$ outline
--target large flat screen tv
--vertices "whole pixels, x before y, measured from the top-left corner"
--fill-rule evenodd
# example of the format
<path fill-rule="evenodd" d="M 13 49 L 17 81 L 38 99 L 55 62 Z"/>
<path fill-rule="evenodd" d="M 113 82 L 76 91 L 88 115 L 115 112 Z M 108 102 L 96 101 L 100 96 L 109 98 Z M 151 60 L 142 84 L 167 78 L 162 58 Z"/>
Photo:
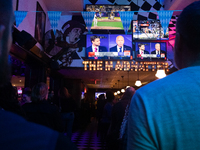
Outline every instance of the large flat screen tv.
<path fill-rule="evenodd" d="M 161 42 L 153 41 L 155 42 L 140 41 L 136 41 L 138 42 L 134 42 L 135 50 L 135 60 L 138 61 L 163 61 L 167 60 L 167 55 L 166 42 Z"/>
<path fill-rule="evenodd" d="M 98 30 L 123 30 L 123 26 L 120 18 L 119 11 L 131 11 L 131 6 L 129 5 L 89 5 L 89 4 L 85 6 L 87 12 L 88 11 L 94 11 L 96 12 L 95 15 L 92 25 L 91 29 L 93 30 L 97 29 Z"/>
<path fill-rule="evenodd" d="M 133 20 L 131 24 L 131 27 L 133 36 L 133 40 L 168 40 L 169 34 L 167 29 L 167 31 L 164 35 L 164 33 L 159 20 Z"/>
<path fill-rule="evenodd" d="M 107 60 L 105 59 L 112 60 L 131 60 L 133 59 L 132 40 L 132 35 L 116 34 L 88 34 L 86 37 L 86 58 L 89 59 L 102 59 Z M 91 40 L 91 39 L 95 37 L 97 37 L 98 40 L 99 38 L 100 43 L 97 43 L 97 45 L 95 46 L 96 43 Z M 97 52 L 95 52 L 95 47 L 98 47 L 98 48 Z"/>

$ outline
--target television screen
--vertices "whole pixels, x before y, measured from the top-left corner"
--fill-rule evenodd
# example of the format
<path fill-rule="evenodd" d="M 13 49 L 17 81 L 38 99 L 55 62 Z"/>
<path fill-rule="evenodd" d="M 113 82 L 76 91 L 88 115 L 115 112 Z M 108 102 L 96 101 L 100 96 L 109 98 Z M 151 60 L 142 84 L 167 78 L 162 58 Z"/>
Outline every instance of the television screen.
<path fill-rule="evenodd" d="M 106 98 L 106 92 L 95 92 L 95 100 L 97 100 L 101 94 L 104 94 Z"/>
<path fill-rule="evenodd" d="M 97 12 L 95 14 L 91 28 L 92 29 L 96 29 L 113 30 L 123 30 L 123 26 L 120 18 L 119 11 L 131 11 L 131 6 L 129 5 L 86 5 L 86 11 L 93 11 Z"/>
<path fill-rule="evenodd" d="M 108 58 L 106 57 L 108 52 L 109 52 L 109 35 L 107 34 L 94 34 L 96 35 L 91 34 L 86 36 L 86 58 L 91 59 L 104 59 Z"/>
<path fill-rule="evenodd" d="M 166 34 L 164 34 L 163 29 L 161 26 L 160 21 L 158 20 L 133 20 L 131 24 L 132 31 L 133 35 L 133 39 L 140 40 L 167 40 L 169 35 L 168 30 L 167 30 Z"/>
<path fill-rule="evenodd" d="M 144 61 L 149 60 L 156 61 L 165 60 L 167 59 L 166 42 L 135 42 L 135 59 L 138 61 Z"/>
<path fill-rule="evenodd" d="M 19 88 L 17 92 L 19 93 L 17 94 L 22 94 L 22 90 L 20 89 Z"/>
<path fill-rule="evenodd" d="M 108 59 L 123 60 L 132 60 L 133 58 L 132 42 L 132 38 L 131 35 L 127 35 L 121 34 L 123 35 L 115 34 L 90 34 L 92 35 L 87 35 L 86 42 L 86 58 L 89 59 Z M 95 49 L 95 48 L 97 48 L 96 52 Z"/>

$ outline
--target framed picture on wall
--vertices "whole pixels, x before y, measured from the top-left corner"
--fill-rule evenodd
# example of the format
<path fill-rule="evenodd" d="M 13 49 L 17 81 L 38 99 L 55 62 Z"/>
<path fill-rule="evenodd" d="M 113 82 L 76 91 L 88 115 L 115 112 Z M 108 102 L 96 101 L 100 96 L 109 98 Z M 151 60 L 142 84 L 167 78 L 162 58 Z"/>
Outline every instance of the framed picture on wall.
<path fill-rule="evenodd" d="M 43 47 L 44 45 L 45 29 L 46 19 L 46 15 L 44 11 L 39 3 L 40 2 L 37 2 L 36 9 L 36 15 L 35 30 L 35 38 Z"/>

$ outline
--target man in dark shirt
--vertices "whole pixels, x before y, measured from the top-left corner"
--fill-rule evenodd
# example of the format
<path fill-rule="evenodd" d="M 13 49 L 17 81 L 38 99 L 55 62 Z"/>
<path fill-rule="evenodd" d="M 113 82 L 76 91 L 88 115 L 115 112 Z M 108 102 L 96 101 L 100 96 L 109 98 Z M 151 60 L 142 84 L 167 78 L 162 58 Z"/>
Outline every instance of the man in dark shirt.
<path fill-rule="evenodd" d="M 28 150 L 26 149 L 33 150 L 37 149 L 48 150 L 52 150 L 59 149 L 57 150 L 66 149 L 77 149 L 75 145 L 69 140 L 69 138 L 60 133 L 43 126 L 28 122 L 22 117 L 18 115 L 4 109 L 10 106 L 11 108 L 15 98 L 13 92 L 13 88 L 10 82 L 10 64 L 8 63 L 8 59 L 9 51 L 11 47 L 12 39 L 12 26 L 14 22 L 14 14 L 12 10 L 13 9 L 12 4 L 12 0 L 0 0 L 0 67 L 0 109 L 0 149 L 3 150 L 9 150 L 13 149 L 22 150 Z"/>

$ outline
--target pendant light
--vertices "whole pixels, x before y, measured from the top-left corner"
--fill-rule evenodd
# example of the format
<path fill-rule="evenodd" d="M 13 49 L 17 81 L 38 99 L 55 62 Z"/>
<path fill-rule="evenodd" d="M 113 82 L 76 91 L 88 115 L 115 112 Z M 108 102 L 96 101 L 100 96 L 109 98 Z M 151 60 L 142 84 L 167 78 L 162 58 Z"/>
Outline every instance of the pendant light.
<path fill-rule="evenodd" d="M 121 91 L 123 93 L 126 91 L 124 90 L 126 89 L 122 88 Z M 121 76 L 122 78 L 122 87 L 123 87 L 123 77 L 125 76 Z"/>
<path fill-rule="evenodd" d="M 118 80 L 118 88 L 119 90 L 119 81 L 121 80 Z M 120 94 L 120 90 L 117 91 L 118 94 Z"/>
<path fill-rule="evenodd" d="M 157 71 L 155 75 L 156 77 L 160 79 L 166 77 L 165 70 L 161 69 L 157 70 Z"/>
<path fill-rule="evenodd" d="M 126 89 L 129 87 L 130 87 L 129 82 L 129 70 L 128 72 L 128 86 L 127 84 Z"/>
<path fill-rule="evenodd" d="M 139 87 L 142 85 L 141 81 L 139 79 L 139 68 L 138 70 L 138 78 L 136 82 L 135 83 L 136 86 Z"/>

